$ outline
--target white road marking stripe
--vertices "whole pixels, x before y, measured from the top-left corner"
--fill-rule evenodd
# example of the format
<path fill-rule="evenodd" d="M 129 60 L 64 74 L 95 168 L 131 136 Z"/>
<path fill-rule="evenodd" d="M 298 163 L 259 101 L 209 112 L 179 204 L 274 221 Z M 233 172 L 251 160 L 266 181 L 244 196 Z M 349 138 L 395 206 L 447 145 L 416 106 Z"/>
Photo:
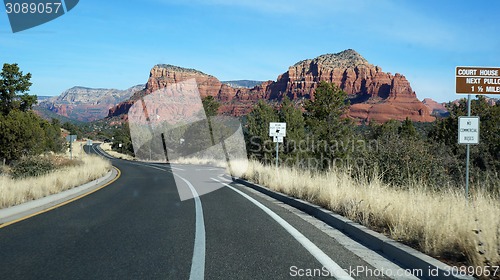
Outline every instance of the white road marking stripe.
<path fill-rule="evenodd" d="M 206 242 L 205 229 L 203 211 L 201 201 L 197 192 L 193 185 L 189 181 L 182 177 L 174 173 L 174 175 L 180 178 L 187 184 L 191 191 L 193 195 L 195 203 L 196 217 L 196 226 L 194 248 L 191 270 L 190 275 L 190 280 L 204 279 L 205 264 Z"/>
<path fill-rule="evenodd" d="M 308 251 L 337 279 L 342 280 L 354 280 L 351 276 L 311 241 L 296 229 L 282 218 L 271 210 L 256 200 L 244 193 L 237 189 L 214 178 L 210 178 L 213 180 L 231 189 L 244 197 L 261 209 L 266 213 L 285 229 L 289 233 Z"/>
<path fill-rule="evenodd" d="M 172 164 L 170 164 L 170 168 L 172 169 L 181 171 L 185 171 L 185 169 L 180 168 L 172 166 Z M 159 165 L 160 164 L 150 163 L 150 165 L 157 166 L 159 166 Z M 164 166 L 165 165 L 160 165 L 160 166 Z"/>
<path fill-rule="evenodd" d="M 199 169 L 196 169 L 196 171 L 213 171 L 220 170 L 220 168 L 203 168 Z"/>
<path fill-rule="evenodd" d="M 100 155 L 105 157 L 109 159 L 114 159 L 114 158 L 110 156 L 106 153 L 105 153 L 99 149 L 99 147 L 96 149 L 94 145 L 91 146 L 94 151 L 97 155 Z"/>
<path fill-rule="evenodd" d="M 225 181 L 225 182 L 229 182 L 229 183 L 233 181 L 228 179 L 224 177 L 223 178 L 224 174 L 220 174 L 218 177 L 219 179 Z"/>
<path fill-rule="evenodd" d="M 196 218 L 195 227 L 195 236 L 193 256 L 192 261 L 190 275 L 190 280 L 200 280 L 204 279 L 205 264 L 206 246 L 206 236 L 202 204 L 199 195 L 194 187 L 188 180 L 177 174 L 171 173 L 176 176 L 185 182 L 188 186 L 194 197 Z M 135 163 L 131 163 L 137 165 L 144 166 L 164 171 L 170 172 L 172 171 L 155 166 L 145 164 Z"/>
<path fill-rule="evenodd" d="M 185 169 L 183 169 L 175 167 L 170 166 L 171 169 L 182 171 L 185 171 Z"/>

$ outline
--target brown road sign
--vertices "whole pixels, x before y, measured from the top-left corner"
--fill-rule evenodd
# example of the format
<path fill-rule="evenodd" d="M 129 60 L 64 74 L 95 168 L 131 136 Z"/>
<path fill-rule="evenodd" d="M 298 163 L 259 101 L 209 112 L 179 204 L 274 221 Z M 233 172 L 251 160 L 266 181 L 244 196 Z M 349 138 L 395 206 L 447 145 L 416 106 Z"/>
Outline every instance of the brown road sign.
<path fill-rule="evenodd" d="M 458 66 L 456 69 L 456 94 L 500 94 L 500 68 L 488 67 L 480 67 Z"/>

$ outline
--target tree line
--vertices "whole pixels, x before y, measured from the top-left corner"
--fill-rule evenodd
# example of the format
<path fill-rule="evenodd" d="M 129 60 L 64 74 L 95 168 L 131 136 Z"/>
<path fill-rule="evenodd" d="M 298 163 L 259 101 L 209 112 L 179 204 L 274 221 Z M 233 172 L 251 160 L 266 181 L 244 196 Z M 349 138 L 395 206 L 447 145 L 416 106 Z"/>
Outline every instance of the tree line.
<path fill-rule="evenodd" d="M 45 152 L 60 152 L 64 146 L 64 139 L 62 139 L 59 121 L 55 120 L 51 122 L 45 120 L 40 117 L 31 110 L 33 106 L 37 103 L 37 97 L 28 93 L 31 86 L 31 73 L 24 74 L 20 69 L 18 64 L 11 64 L 5 63 L 0 74 L 0 159 L 7 163 L 20 159 L 23 156 L 38 155 Z"/>

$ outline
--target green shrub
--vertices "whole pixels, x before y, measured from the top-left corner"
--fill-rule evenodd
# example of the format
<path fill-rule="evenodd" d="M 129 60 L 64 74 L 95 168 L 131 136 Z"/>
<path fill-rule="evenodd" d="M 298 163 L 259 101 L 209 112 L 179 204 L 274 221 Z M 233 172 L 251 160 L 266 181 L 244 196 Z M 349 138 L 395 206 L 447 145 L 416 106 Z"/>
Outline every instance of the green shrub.
<path fill-rule="evenodd" d="M 439 188 L 458 185 L 462 178 L 460 171 L 460 163 L 452 156 L 447 153 L 445 145 L 431 144 L 419 139 L 413 139 L 402 137 L 396 135 L 391 138 L 378 138 L 378 150 L 364 153 L 357 156 L 364 157 L 367 169 L 363 170 L 362 174 L 379 175 L 383 182 L 397 187 L 409 186 L 413 182 L 419 182 L 435 188 Z M 369 174 L 377 170 L 378 174 Z"/>
<path fill-rule="evenodd" d="M 12 166 L 11 175 L 14 179 L 30 177 L 38 176 L 46 174 L 50 172 L 56 168 L 48 159 L 42 157 L 32 156 L 30 157 L 23 157 L 19 160 Z"/>

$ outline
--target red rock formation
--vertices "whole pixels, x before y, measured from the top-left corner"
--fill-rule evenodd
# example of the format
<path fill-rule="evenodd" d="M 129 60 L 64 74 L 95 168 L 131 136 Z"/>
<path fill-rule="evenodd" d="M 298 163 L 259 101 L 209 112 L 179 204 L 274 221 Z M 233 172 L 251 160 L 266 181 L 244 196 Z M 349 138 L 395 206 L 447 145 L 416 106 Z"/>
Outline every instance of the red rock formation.
<path fill-rule="evenodd" d="M 314 98 L 314 92 L 319 82 L 324 81 L 335 84 L 348 94 L 352 105 L 350 109 L 349 116 L 358 120 L 384 122 L 391 119 L 403 120 L 407 117 L 414 121 L 427 122 L 433 121 L 434 117 L 430 116 L 428 108 L 418 100 L 409 83 L 403 75 L 397 74 L 393 75 L 383 72 L 381 68 L 370 64 L 354 50 L 347 50 L 340 53 L 323 55 L 312 60 L 304 60 L 290 67 L 288 71 L 280 76 L 276 82 L 270 86 L 273 98 L 281 99 L 286 93 L 291 99 Z"/>
<path fill-rule="evenodd" d="M 145 89 L 137 93 L 128 101 L 120 104 L 109 111 L 109 117 L 126 113 L 135 100 L 173 83 L 177 83 L 194 78 L 197 82 L 201 97 L 214 96 L 221 102 L 220 113 L 237 116 L 247 114 L 259 99 L 279 101 L 286 95 L 295 100 L 314 98 L 314 92 L 319 82 L 324 81 L 336 84 L 348 94 L 352 105 L 350 109 L 349 116 L 360 121 L 369 121 L 384 122 L 391 119 L 403 120 L 407 117 L 414 121 L 427 122 L 433 121 L 434 117 L 430 115 L 429 110 L 423 103 L 418 100 L 408 81 L 403 75 L 386 73 L 379 67 L 370 64 L 354 50 L 347 50 L 340 53 L 323 55 L 316 58 L 302 61 L 290 67 L 287 72 L 279 76 L 276 82 L 268 81 L 252 89 L 242 88 L 233 88 L 220 82 L 217 78 L 192 69 L 187 69 L 169 65 L 157 65 L 152 69 Z"/>

